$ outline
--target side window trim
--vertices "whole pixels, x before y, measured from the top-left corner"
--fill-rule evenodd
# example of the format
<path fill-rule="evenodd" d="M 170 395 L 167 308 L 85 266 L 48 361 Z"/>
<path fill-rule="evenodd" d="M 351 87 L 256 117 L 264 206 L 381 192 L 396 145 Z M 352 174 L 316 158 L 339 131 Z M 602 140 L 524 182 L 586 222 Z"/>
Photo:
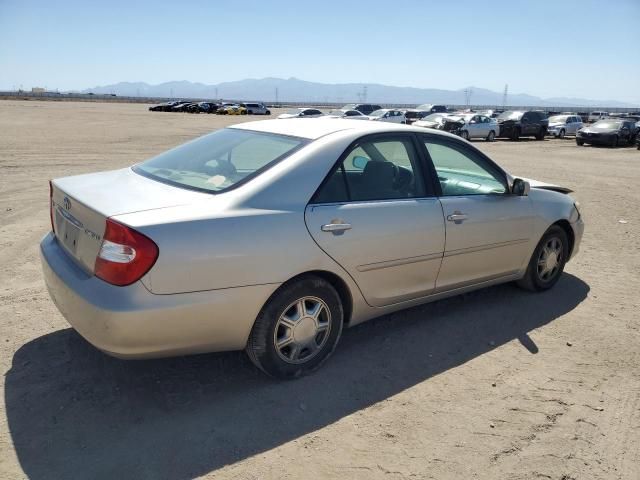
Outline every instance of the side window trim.
<path fill-rule="evenodd" d="M 448 138 L 426 133 L 417 133 L 417 140 L 421 147 L 421 152 L 428 164 L 428 169 L 430 173 L 431 183 L 436 193 L 437 197 L 443 197 L 442 189 L 438 177 L 437 171 L 425 144 L 427 142 L 453 148 L 462 151 L 466 155 L 480 160 L 480 166 L 497 175 L 505 188 L 505 193 L 499 195 L 510 195 L 510 190 L 507 178 L 507 173 L 493 161 L 480 152 L 470 149 L 467 145 Z M 478 195 L 497 195 L 493 193 L 477 194 Z"/>

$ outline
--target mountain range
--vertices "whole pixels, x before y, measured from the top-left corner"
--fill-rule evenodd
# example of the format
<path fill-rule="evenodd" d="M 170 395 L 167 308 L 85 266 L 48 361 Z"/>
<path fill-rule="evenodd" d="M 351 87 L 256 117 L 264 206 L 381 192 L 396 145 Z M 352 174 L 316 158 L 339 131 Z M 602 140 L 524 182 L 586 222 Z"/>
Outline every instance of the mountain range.
<path fill-rule="evenodd" d="M 123 96 L 178 98 L 221 99 L 272 102 L 299 102 L 344 103 L 368 101 L 374 103 L 401 105 L 427 103 L 453 105 L 464 105 L 470 91 L 469 103 L 473 105 L 503 105 L 503 93 L 475 87 L 452 90 L 391 86 L 372 83 L 357 83 L 329 84 L 306 81 L 295 78 L 284 79 L 270 77 L 259 79 L 247 79 L 208 85 L 201 83 L 186 81 L 174 81 L 153 85 L 143 82 L 124 82 L 87 89 L 81 93 L 112 94 Z M 612 107 L 621 108 L 638 106 L 614 100 L 597 100 L 565 97 L 543 98 L 522 93 L 508 95 L 507 106 L 533 106 Z"/>

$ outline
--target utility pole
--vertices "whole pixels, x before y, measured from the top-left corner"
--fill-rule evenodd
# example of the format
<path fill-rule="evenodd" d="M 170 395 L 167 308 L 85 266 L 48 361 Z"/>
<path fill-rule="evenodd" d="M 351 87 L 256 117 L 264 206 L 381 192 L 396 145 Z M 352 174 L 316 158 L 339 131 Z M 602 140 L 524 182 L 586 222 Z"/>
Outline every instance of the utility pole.
<path fill-rule="evenodd" d="M 507 103 L 508 93 L 508 84 L 505 84 L 503 95 L 502 106 L 504 110 L 505 108 Z"/>
<path fill-rule="evenodd" d="M 278 100 L 279 94 L 278 87 L 275 87 L 275 105 L 278 106 Z"/>

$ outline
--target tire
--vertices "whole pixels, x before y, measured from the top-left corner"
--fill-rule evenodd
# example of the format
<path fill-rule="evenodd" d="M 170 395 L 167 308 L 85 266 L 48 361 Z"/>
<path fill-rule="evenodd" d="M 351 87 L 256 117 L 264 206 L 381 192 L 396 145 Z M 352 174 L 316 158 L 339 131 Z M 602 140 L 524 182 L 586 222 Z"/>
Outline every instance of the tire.
<path fill-rule="evenodd" d="M 618 147 L 619 141 L 618 136 L 614 136 L 611 142 L 611 147 L 615 148 Z"/>
<path fill-rule="evenodd" d="M 579 146 L 583 146 L 584 144 L 584 140 L 578 139 L 576 139 L 576 144 Z"/>
<path fill-rule="evenodd" d="M 511 140 L 516 141 L 518 141 L 520 137 L 520 131 L 518 128 L 514 128 L 511 133 Z"/>
<path fill-rule="evenodd" d="M 267 115 L 271 115 L 271 112 L 268 110 L 266 110 L 265 114 Z"/>
<path fill-rule="evenodd" d="M 253 111 L 252 110 L 248 110 L 246 113 L 250 115 L 254 114 L 253 113 Z"/>
<path fill-rule="evenodd" d="M 340 298 L 333 286 L 321 278 L 313 275 L 306 275 L 290 283 L 285 284 L 272 295 L 259 314 L 251 331 L 246 348 L 246 352 L 253 363 L 269 376 L 282 379 L 293 379 L 310 373 L 316 370 L 325 362 L 335 349 L 341 335 L 344 313 Z M 278 348 L 278 338 L 284 344 Z M 317 314 L 310 316 L 319 307 Z M 296 340 L 297 335 L 302 338 Z"/>
<path fill-rule="evenodd" d="M 247 111 L 240 111 L 240 115 L 246 115 L 247 113 Z"/>
<path fill-rule="evenodd" d="M 536 247 L 533 253 L 524 276 L 516 283 L 523 288 L 532 291 L 542 291 L 550 289 L 557 283 L 563 272 L 569 250 L 569 246 L 567 236 L 564 230 L 557 225 L 552 225 L 545 233 Z"/>
<path fill-rule="evenodd" d="M 495 133 L 492 129 L 492 131 L 490 131 L 485 141 L 492 142 L 495 140 Z"/>
<path fill-rule="evenodd" d="M 462 132 L 461 130 L 460 136 L 464 139 L 468 141 L 469 141 L 469 135 L 468 131 L 464 130 Z"/>
<path fill-rule="evenodd" d="M 535 135 L 535 139 L 538 141 L 540 141 L 544 140 L 545 134 L 545 130 L 543 129 L 541 129 L 539 133 Z"/>
<path fill-rule="evenodd" d="M 564 129 L 561 129 L 558 135 L 558 138 L 562 138 L 561 139 L 565 137 L 565 133 L 566 133 Z"/>

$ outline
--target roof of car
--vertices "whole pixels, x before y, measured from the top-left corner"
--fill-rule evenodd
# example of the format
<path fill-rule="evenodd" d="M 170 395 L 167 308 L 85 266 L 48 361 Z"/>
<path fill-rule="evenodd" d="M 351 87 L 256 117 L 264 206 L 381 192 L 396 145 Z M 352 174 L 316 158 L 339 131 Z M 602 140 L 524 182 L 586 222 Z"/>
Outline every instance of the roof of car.
<path fill-rule="evenodd" d="M 315 140 L 326 135 L 345 130 L 355 130 L 363 134 L 387 131 L 416 131 L 425 132 L 423 128 L 385 122 L 380 122 L 356 120 L 351 120 L 343 118 L 332 118 L 328 116 L 326 117 L 303 119 L 298 118 L 266 120 L 249 122 L 234 125 L 229 128 L 242 129 L 275 134 L 286 135 Z M 436 133 L 448 136 L 448 134 L 433 130 L 428 133 Z"/>

